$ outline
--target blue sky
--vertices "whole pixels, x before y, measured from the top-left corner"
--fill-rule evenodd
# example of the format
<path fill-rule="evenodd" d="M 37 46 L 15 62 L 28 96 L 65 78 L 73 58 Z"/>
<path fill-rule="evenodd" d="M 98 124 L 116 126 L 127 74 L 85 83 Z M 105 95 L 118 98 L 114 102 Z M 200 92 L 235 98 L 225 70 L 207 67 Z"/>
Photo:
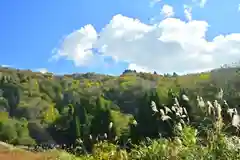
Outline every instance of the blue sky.
<path fill-rule="evenodd" d="M 119 74 L 133 62 L 138 65 L 144 64 L 144 67 L 161 72 L 161 68 L 146 65 L 142 60 L 138 62 L 136 58 L 126 61 L 123 56 L 118 62 L 107 61 L 105 57 L 104 64 L 98 65 L 94 64 L 90 64 L 83 66 L 76 66 L 73 61 L 63 57 L 57 60 L 48 61 L 53 56 L 52 49 L 60 47 L 65 37 L 75 31 L 90 23 L 95 29 L 97 33 L 101 33 L 102 28 L 106 26 L 115 15 L 120 14 L 126 17 L 139 19 L 143 24 L 150 24 L 150 18 L 155 17 L 158 22 L 163 21 L 164 17 L 161 13 L 162 5 L 168 5 L 173 7 L 174 11 L 174 18 L 186 21 L 183 5 L 185 4 L 192 7 L 192 19 L 205 21 L 210 25 L 206 34 L 206 40 L 211 41 L 217 36 L 221 34 L 225 35 L 235 33 L 240 33 L 240 12 L 238 12 L 238 0 L 225 1 L 213 0 L 209 0 L 203 8 L 199 7 L 197 2 L 193 2 L 190 0 L 162 0 L 151 7 L 148 5 L 152 2 L 148 0 L 116 0 L 112 1 L 108 0 L 53 0 L 49 1 L 43 0 L 34 1 L 30 0 L 19 1 L 9 0 L 0 0 L 0 56 L 0 65 L 10 65 L 16 68 L 33 69 L 46 68 L 49 72 L 60 73 L 85 72 L 95 72 L 102 73 Z M 175 68 L 168 69 L 164 66 L 163 72 L 171 71 Z M 183 67 L 179 72 L 183 72 L 185 68 Z M 143 53 L 138 52 L 139 56 Z M 111 67 L 106 67 L 106 64 Z M 225 52 L 229 50 L 224 49 Z"/>

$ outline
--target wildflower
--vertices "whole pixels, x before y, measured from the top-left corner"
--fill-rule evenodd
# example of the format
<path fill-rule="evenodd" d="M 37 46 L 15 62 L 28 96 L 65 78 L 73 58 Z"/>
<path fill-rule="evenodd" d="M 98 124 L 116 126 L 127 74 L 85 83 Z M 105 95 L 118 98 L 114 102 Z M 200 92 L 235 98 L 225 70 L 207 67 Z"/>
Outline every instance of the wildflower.
<path fill-rule="evenodd" d="M 171 113 L 173 112 L 166 106 L 164 107 L 166 114 Z"/>
<path fill-rule="evenodd" d="M 221 100 L 223 97 L 223 89 L 221 88 L 219 92 L 216 96 L 216 98 Z"/>
<path fill-rule="evenodd" d="M 222 109 L 220 105 L 218 105 L 216 109 L 216 114 L 217 118 L 221 118 L 221 115 Z"/>
<path fill-rule="evenodd" d="M 178 131 L 182 131 L 183 128 L 182 127 L 181 123 L 177 123 L 176 128 Z"/>
<path fill-rule="evenodd" d="M 165 121 L 170 119 L 172 118 L 166 115 L 165 115 L 161 117 L 162 121 Z"/>
<path fill-rule="evenodd" d="M 92 135 L 90 133 L 89 138 L 91 141 L 92 139 Z"/>
<path fill-rule="evenodd" d="M 186 116 L 188 115 L 182 115 L 179 117 L 184 118 L 188 117 Z"/>
<path fill-rule="evenodd" d="M 237 128 L 239 128 L 240 126 L 240 116 L 238 114 L 234 113 L 232 120 L 232 125 Z"/>
<path fill-rule="evenodd" d="M 194 136 L 197 136 L 198 132 L 197 129 L 194 129 Z"/>
<path fill-rule="evenodd" d="M 215 108 L 218 104 L 217 100 L 214 100 L 213 105 Z"/>
<path fill-rule="evenodd" d="M 183 93 L 182 98 L 184 101 L 189 101 L 189 98 L 184 94 Z"/>
<path fill-rule="evenodd" d="M 225 99 L 224 101 L 223 101 L 225 106 L 228 108 L 229 108 L 229 106 L 227 102 L 226 101 Z"/>
<path fill-rule="evenodd" d="M 180 105 L 177 98 L 174 98 L 175 103 L 179 108 Z"/>
<path fill-rule="evenodd" d="M 137 125 L 137 121 L 135 120 L 133 120 L 132 124 L 136 126 Z"/>
<path fill-rule="evenodd" d="M 197 101 L 200 101 L 200 96 L 197 96 Z"/>
<path fill-rule="evenodd" d="M 179 108 L 178 109 L 179 113 L 182 114 L 183 114 L 183 108 L 181 107 Z"/>
<path fill-rule="evenodd" d="M 180 119 L 180 123 L 184 125 L 185 123 L 183 119 Z"/>
<path fill-rule="evenodd" d="M 188 113 L 185 107 L 183 107 L 183 111 L 187 116 Z"/>
<path fill-rule="evenodd" d="M 221 106 L 217 101 L 216 99 L 214 102 L 214 106 L 213 104 L 214 108 L 214 113 L 217 119 L 218 117 L 218 119 L 221 118 L 221 113 L 222 109 Z"/>
<path fill-rule="evenodd" d="M 77 138 L 77 142 L 80 144 L 82 144 L 83 143 L 82 139 L 79 138 L 78 140 Z"/>
<path fill-rule="evenodd" d="M 202 97 L 197 96 L 197 102 L 199 107 L 202 108 L 205 106 L 205 103 Z"/>
<path fill-rule="evenodd" d="M 181 114 L 178 112 L 176 112 L 176 116 L 181 117 Z"/>
<path fill-rule="evenodd" d="M 172 106 L 171 109 L 172 111 L 176 112 L 176 110 L 175 106 Z"/>
<path fill-rule="evenodd" d="M 79 150 L 79 151 L 83 148 L 81 146 L 77 146 L 76 148 L 75 146 L 75 150 Z"/>
<path fill-rule="evenodd" d="M 178 145 L 182 145 L 182 142 L 179 137 L 175 137 L 175 141 Z"/>
<path fill-rule="evenodd" d="M 110 122 L 109 125 L 109 129 L 112 129 L 113 125 L 113 122 Z"/>
<path fill-rule="evenodd" d="M 104 133 L 104 138 L 108 139 L 107 138 L 107 133 Z"/>
<path fill-rule="evenodd" d="M 209 114 L 207 115 L 211 115 L 213 112 L 214 107 L 213 106 L 210 101 L 207 101 L 208 109 L 207 113 Z"/>
<path fill-rule="evenodd" d="M 160 113 L 161 117 L 165 115 L 164 110 L 162 109 L 160 109 Z"/>
<path fill-rule="evenodd" d="M 228 110 L 227 108 L 227 112 L 230 116 L 232 118 L 235 111 L 235 108 L 229 108 Z"/>
<path fill-rule="evenodd" d="M 152 109 L 154 112 L 158 112 L 156 105 L 157 104 L 153 101 L 151 101 L 151 105 Z"/>
<path fill-rule="evenodd" d="M 213 107 L 210 101 L 207 101 L 207 105 L 211 107 Z"/>
<path fill-rule="evenodd" d="M 187 117 L 187 121 L 189 124 L 190 120 L 189 117 Z"/>

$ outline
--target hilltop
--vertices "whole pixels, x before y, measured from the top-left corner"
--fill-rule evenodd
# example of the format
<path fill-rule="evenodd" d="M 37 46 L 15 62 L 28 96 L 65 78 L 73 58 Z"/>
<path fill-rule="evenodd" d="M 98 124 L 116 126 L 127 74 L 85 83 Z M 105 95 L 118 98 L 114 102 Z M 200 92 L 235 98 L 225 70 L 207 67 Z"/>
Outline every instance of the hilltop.
<path fill-rule="evenodd" d="M 115 127 L 114 134 L 119 137 L 129 136 L 131 128 L 129 124 L 133 122 L 142 106 L 147 101 L 146 93 L 154 92 L 159 97 L 162 104 L 169 104 L 169 90 L 176 95 L 178 95 L 184 92 L 191 99 L 190 103 L 195 104 L 197 95 L 209 101 L 216 99 L 216 93 L 221 90 L 225 91 L 223 97 L 231 106 L 236 107 L 240 98 L 239 76 L 237 67 L 216 69 L 212 71 L 185 75 L 169 74 L 163 75 L 147 73 L 137 73 L 136 71 L 126 70 L 119 76 L 113 76 L 93 73 L 60 75 L 56 75 L 49 73 L 32 72 L 31 70 L 20 70 L 12 68 L 0 67 L 0 140 L 11 144 L 18 145 L 55 144 L 61 144 L 74 145 L 78 136 L 85 140 L 90 133 L 93 135 L 101 135 L 107 131 L 107 125 L 104 130 L 103 124 L 109 125 L 108 123 L 113 122 Z M 154 100 L 157 104 L 158 98 Z"/>

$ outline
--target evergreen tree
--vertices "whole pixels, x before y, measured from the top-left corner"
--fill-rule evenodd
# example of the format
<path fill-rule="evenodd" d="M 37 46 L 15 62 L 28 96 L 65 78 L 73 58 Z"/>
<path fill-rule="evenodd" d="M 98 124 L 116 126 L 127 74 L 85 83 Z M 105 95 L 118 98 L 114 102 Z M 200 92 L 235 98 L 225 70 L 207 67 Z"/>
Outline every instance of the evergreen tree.
<path fill-rule="evenodd" d="M 105 101 L 103 97 L 101 97 L 101 96 L 97 98 L 96 105 L 96 109 L 94 117 L 91 124 L 90 131 L 91 131 L 90 133 L 95 137 L 97 137 L 99 135 L 103 137 L 105 135 L 112 137 L 111 138 L 115 136 L 116 135 L 116 131 L 115 127 L 113 123 L 113 118 L 109 107 L 107 102 Z M 112 124 L 112 127 L 109 128 L 109 125 Z M 105 138 L 107 138 L 106 136 Z"/>
<path fill-rule="evenodd" d="M 151 91 L 146 92 L 142 99 L 141 99 L 137 116 L 136 115 L 136 120 L 138 124 L 137 127 L 137 131 L 141 138 L 142 137 L 154 137 L 158 135 L 158 125 L 156 120 L 156 116 L 151 107 L 151 103 L 154 96 L 152 89 Z"/>
<path fill-rule="evenodd" d="M 5 84 L 1 84 L 0 88 L 1 87 L 3 91 L 3 97 L 8 100 L 9 110 L 9 115 L 12 116 L 13 116 L 18 104 L 19 104 L 20 100 L 20 90 L 18 86 L 12 83 L 3 83 Z"/>
<path fill-rule="evenodd" d="M 81 138 L 81 124 L 79 116 L 78 112 L 79 114 L 79 109 L 77 104 L 74 105 L 73 120 L 73 124 L 75 135 L 74 134 L 75 139 Z"/>

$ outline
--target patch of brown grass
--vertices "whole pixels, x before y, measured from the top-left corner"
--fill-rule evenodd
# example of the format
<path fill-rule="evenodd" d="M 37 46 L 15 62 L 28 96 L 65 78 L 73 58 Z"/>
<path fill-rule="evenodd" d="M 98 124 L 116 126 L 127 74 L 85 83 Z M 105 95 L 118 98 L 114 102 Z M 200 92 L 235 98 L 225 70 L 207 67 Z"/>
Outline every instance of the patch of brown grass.
<path fill-rule="evenodd" d="M 14 151 L 0 151 L 0 159 L 7 160 L 56 160 L 58 159 L 58 155 L 53 153 L 36 153 L 24 151 L 18 151 L 12 150 Z"/>
<path fill-rule="evenodd" d="M 36 153 L 28 151 L 22 150 L 23 149 L 12 148 L 5 146 L 1 146 L 0 144 L 0 160 L 55 160 L 60 159 L 57 157 L 59 157 L 57 153 L 53 151 L 45 152 L 41 152 Z"/>

